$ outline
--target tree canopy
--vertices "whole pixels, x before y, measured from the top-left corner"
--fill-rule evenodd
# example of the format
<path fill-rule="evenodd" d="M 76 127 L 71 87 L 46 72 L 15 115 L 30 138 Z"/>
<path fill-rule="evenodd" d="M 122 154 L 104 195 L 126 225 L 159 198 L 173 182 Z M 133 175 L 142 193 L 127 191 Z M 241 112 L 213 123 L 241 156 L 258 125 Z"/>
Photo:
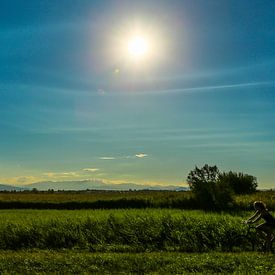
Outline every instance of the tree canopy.
<path fill-rule="evenodd" d="M 234 172 L 220 172 L 216 165 L 212 166 L 206 164 L 200 168 L 196 166 L 194 169 L 190 171 L 187 177 L 187 182 L 197 201 L 197 202 L 201 207 L 215 209 L 228 207 L 233 201 L 233 194 L 246 194 L 251 193 L 256 191 L 257 183 L 256 177 L 246 174 Z"/>
<path fill-rule="evenodd" d="M 251 175 L 230 171 L 228 172 L 223 172 L 219 177 L 221 181 L 228 183 L 231 188 L 233 189 L 234 193 L 239 194 L 249 194 L 255 192 L 258 184 L 257 183 L 257 178 Z"/>

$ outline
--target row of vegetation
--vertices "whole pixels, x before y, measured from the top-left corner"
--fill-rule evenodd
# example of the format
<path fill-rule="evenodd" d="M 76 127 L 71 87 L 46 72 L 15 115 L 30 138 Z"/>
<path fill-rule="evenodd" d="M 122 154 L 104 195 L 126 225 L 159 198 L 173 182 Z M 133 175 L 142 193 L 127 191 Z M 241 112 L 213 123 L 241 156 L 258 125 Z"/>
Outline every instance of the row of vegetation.
<path fill-rule="evenodd" d="M 216 197 L 214 203 L 205 199 L 210 196 L 207 193 L 199 192 L 199 197 L 196 197 L 193 192 L 189 191 L 182 192 L 170 191 L 139 191 L 117 192 L 108 192 L 95 191 L 91 192 L 84 192 L 80 193 L 76 192 L 34 193 L 0 193 L 0 209 L 108 209 L 151 208 L 163 208 L 186 209 L 208 209 L 213 206 L 217 209 L 232 210 L 253 210 L 253 201 L 257 200 L 261 200 L 265 202 L 270 210 L 275 210 L 275 191 L 260 191 L 250 194 L 237 195 L 233 194 L 229 201 L 223 201 L 220 196 Z"/>
<path fill-rule="evenodd" d="M 274 256 L 270 255 L 251 253 L 243 253 L 239 254 L 233 253 L 208 253 L 202 254 L 190 253 L 192 254 L 159 252 L 151 253 L 96 253 L 82 252 L 70 250 L 60 251 L 45 251 L 38 250 L 34 251 L 26 251 L 12 252 L 10 251 L 0 252 L 0 274 L 86 274 L 182 274 L 187 274 L 191 273 L 204 274 L 275 274 Z"/>
<path fill-rule="evenodd" d="M 160 210 L 108 210 L 80 211 L 39 211 L 29 210 L 15 211 L 9 210 L 6 214 L 1 212 L 0 235 L 0 249 L 28 249 L 32 248 L 47 249 L 75 248 L 82 249 L 88 249 L 89 251 L 112 252 L 172 251 L 191 252 L 218 251 L 245 250 L 239 242 L 238 236 L 246 233 L 247 227 L 241 223 L 242 217 L 225 214 L 206 214 L 200 211 Z M 251 232 L 251 237 L 255 237 L 255 232 Z"/>

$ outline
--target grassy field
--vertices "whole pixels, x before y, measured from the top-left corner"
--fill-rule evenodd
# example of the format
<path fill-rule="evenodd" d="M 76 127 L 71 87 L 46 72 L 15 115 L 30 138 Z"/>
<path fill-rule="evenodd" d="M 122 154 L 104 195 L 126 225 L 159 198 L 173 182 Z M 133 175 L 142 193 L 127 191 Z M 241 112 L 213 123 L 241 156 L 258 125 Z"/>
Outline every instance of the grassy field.
<path fill-rule="evenodd" d="M 7 274 L 15 273 L 24 274 L 47 274 L 51 273 L 74 274 L 85 274 L 89 273 L 94 274 L 185 274 L 189 273 L 212 274 L 275 274 L 275 256 L 271 254 L 267 255 L 255 253 L 203 253 L 199 254 L 195 253 L 173 253 L 169 252 L 137 253 L 93 253 L 68 250 L 60 251 L 54 251 L 36 250 L 34 251 L 0 251 L 0 274 Z"/>
<path fill-rule="evenodd" d="M 177 198 L 181 199 L 185 199 L 190 197 L 190 192 L 163 191 L 152 191 L 146 190 L 144 191 L 71 191 L 45 192 L 41 191 L 37 192 L 0 192 L 0 201 L 9 201 L 38 202 L 72 202 L 70 201 L 79 202 L 96 201 L 100 200 L 109 201 L 109 200 L 113 201 L 121 199 L 143 199 L 160 201 L 166 199 L 173 199 Z"/>
<path fill-rule="evenodd" d="M 148 209 L 144 210 L 133 209 L 129 210 L 6 210 L 0 210 L 0 249 L 27 249 L 31 248 L 48 249 L 60 249 L 64 248 L 85 249 L 90 251 L 113 252 L 171 251 L 192 252 L 217 251 L 227 251 L 239 245 L 235 237 L 246 233 L 247 227 L 241 223 L 242 219 L 251 213 L 239 213 L 235 215 L 223 213 L 208 213 L 201 211 L 193 211 L 169 209 Z"/>
<path fill-rule="evenodd" d="M 260 199 L 267 201 L 268 205 L 274 205 L 274 192 L 259 192 L 254 195 L 234 197 L 240 208 L 225 212 L 207 212 L 199 210 L 176 209 L 182 207 L 181 202 L 190 200 L 190 192 L 161 192 L 141 191 L 139 192 L 107 192 L 33 193 L 1 193 L 1 203 L 22 203 L 29 207 L 32 203 L 44 206 L 51 204 L 55 205 L 75 203 L 90 206 L 90 203 L 107 202 L 110 207 L 119 209 L 84 209 L 73 210 L 55 209 L 0 209 L 0 274 L 18 273 L 29 274 L 65 273 L 77 274 L 87 273 L 100 274 L 182 274 L 190 273 L 211 274 L 219 273 L 228 274 L 275 274 L 275 255 L 259 252 L 247 252 L 251 247 L 241 242 L 238 236 L 246 234 L 248 227 L 241 222 L 254 212 L 240 210 L 247 209 L 253 200 Z M 140 204 L 140 209 L 120 209 L 130 201 L 129 208 L 137 208 L 135 202 L 150 203 L 149 207 Z M 249 233 L 251 238 L 258 238 L 254 230 Z M 161 208 L 168 204 L 170 208 Z"/>
<path fill-rule="evenodd" d="M 271 210 L 275 211 L 275 191 L 260 191 L 253 194 L 247 195 L 243 195 L 235 196 L 235 201 L 238 206 L 242 209 L 251 209 L 252 202 L 257 201 L 257 200 L 265 202 L 269 210 Z"/>
<path fill-rule="evenodd" d="M 166 208 L 189 209 L 197 209 L 198 207 L 192 196 L 191 192 L 161 191 L 118 191 L 114 192 L 110 191 L 64 192 L 58 192 L 0 192 L 0 209 L 103 209 L 148 208 Z M 231 206 L 233 210 L 252 210 L 252 203 L 256 200 L 262 200 L 266 202 L 270 210 L 275 210 L 275 191 L 261 191 L 254 194 L 248 195 L 235 196 L 234 199 L 235 203 Z"/>

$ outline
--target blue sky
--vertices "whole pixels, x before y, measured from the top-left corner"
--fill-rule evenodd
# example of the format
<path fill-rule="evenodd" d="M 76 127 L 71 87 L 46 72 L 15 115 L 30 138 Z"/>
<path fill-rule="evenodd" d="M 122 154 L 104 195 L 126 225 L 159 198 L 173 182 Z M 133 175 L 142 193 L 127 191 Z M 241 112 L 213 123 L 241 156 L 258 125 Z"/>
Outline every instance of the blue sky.
<path fill-rule="evenodd" d="M 43 180 L 67 180 L 98 179 L 113 183 L 128 182 L 150 184 L 183 185 L 188 173 L 196 165 L 215 164 L 223 171 L 234 170 L 257 176 L 260 188 L 274 188 L 275 170 L 275 35 L 274 1 L 224 1 L 190 1 L 10 1 L 2 0 L 0 7 L 0 182 L 20 185 Z M 155 43 L 151 50 L 151 55 L 138 64 L 131 62 L 127 53 L 119 50 L 121 44 L 136 26 L 150 38 L 155 39 Z"/>

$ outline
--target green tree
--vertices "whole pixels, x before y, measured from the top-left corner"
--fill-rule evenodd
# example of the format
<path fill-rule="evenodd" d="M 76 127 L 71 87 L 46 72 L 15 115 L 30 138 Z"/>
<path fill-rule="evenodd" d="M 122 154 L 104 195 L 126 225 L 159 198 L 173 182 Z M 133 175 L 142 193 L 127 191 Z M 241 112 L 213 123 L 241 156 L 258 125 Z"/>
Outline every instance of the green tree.
<path fill-rule="evenodd" d="M 236 194 L 249 194 L 255 192 L 258 184 L 257 183 L 257 178 L 251 175 L 229 171 L 230 172 L 225 172 L 221 174 L 220 173 L 219 180 L 225 184 L 229 185 Z"/>
<path fill-rule="evenodd" d="M 187 178 L 187 182 L 197 201 L 197 202 L 201 207 L 211 209 L 219 209 L 228 207 L 231 202 L 232 204 L 233 198 L 233 192 L 230 186 L 227 181 L 220 181 L 220 174 L 219 170 L 217 166 L 210 166 L 206 163 L 203 167 L 199 168 L 196 166 L 194 170 L 190 171 Z"/>

